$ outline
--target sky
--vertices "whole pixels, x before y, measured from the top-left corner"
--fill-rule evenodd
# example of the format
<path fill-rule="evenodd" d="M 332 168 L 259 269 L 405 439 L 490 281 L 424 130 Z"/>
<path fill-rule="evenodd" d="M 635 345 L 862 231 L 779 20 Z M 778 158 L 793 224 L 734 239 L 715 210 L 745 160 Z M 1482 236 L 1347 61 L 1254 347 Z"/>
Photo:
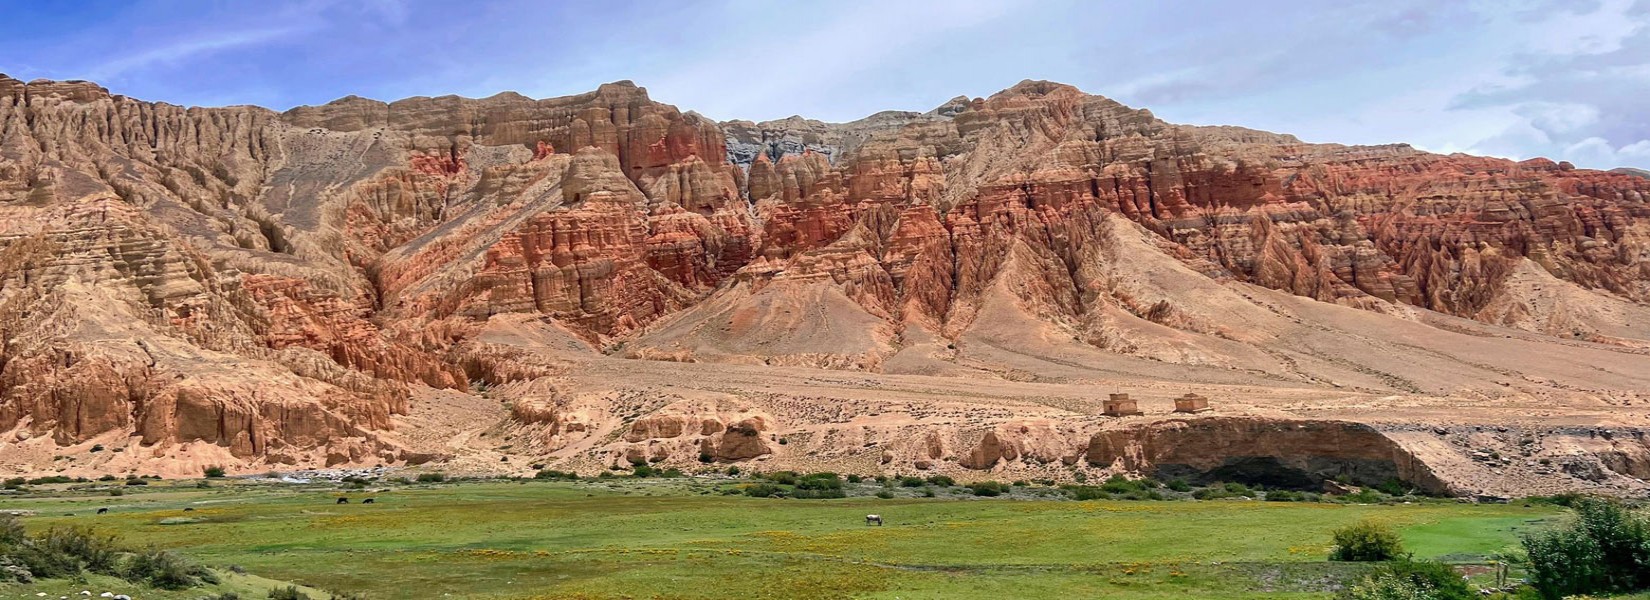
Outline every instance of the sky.
<path fill-rule="evenodd" d="M 19 79 L 87 79 L 136 98 L 187 105 L 255 104 L 280 110 L 352 95 L 388 100 L 419 95 L 488 96 L 507 89 L 538 98 L 572 94 L 625 78 L 647 88 L 652 98 L 718 119 L 764 120 L 796 115 L 843 122 L 884 110 L 927 110 L 959 95 L 982 98 L 1027 78 L 1060 81 L 1152 112 L 1169 122 L 1236 125 L 1294 134 L 1307 141 L 1367 144 L 1402 142 L 1435 152 L 1465 152 L 1521 159 L 1542 156 L 1591 168 L 1650 167 L 1650 0 L 1113 1 L 1109 0 L 811 0 L 501 1 L 362 1 L 0 0 L 0 72 Z"/>

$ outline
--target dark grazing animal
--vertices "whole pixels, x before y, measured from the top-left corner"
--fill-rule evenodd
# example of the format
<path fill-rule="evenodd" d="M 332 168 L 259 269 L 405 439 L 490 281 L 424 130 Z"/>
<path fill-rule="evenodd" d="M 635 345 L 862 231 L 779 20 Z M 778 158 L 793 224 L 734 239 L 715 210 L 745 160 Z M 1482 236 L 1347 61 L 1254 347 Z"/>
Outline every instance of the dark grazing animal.
<path fill-rule="evenodd" d="M 341 497 L 337 499 L 336 504 L 347 504 L 349 503 L 348 499 L 344 497 Z"/>
<path fill-rule="evenodd" d="M 99 508 L 96 512 L 96 514 L 100 514 L 99 515 L 108 513 L 109 509 L 107 508 Z"/>
<path fill-rule="evenodd" d="M 376 501 L 372 498 L 368 498 L 364 500 L 363 499 L 362 504 L 372 504 Z"/>

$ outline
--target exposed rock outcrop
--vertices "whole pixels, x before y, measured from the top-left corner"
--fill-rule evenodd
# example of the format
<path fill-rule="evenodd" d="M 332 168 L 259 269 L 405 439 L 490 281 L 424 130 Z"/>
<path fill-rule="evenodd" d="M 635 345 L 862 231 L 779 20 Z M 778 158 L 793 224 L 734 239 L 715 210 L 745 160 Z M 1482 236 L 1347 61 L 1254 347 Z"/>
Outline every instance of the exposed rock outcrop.
<path fill-rule="evenodd" d="M 395 462 L 407 456 L 387 434 L 425 390 L 498 394 L 538 447 L 623 460 L 783 459 L 782 431 L 813 419 L 758 411 L 745 389 L 724 389 L 726 403 L 652 414 L 667 403 L 611 381 L 594 390 L 582 370 L 597 356 L 762 368 L 799 366 L 932 377 L 1076 381 L 1104 372 L 1175 382 L 1189 373 L 1219 383 L 1263 373 L 1267 385 L 1372 393 L 1534 397 L 1554 391 L 1627 404 L 1641 387 L 1631 365 L 1650 344 L 1650 179 L 1558 163 L 1430 154 L 1404 146 L 1348 147 L 1232 127 L 1186 127 L 1058 83 L 1027 81 L 987 98 L 957 98 L 928 113 L 887 112 L 842 125 L 800 119 L 718 123 L 655 101 L 629 81 L 562 98 L 414 98 L 388 103 L 353 97 L 278 113 L 254 107 L 186 108 L 131 99 L 86 82 L 22 82 L 0 76 L 0 429 L 65 446 L 127 434 L 158 456 L 206 443 L 251 469 L 261 462 Z M 964 427 L 974 439 L 902 430 L 901 440 L 864 438 L 895 459 L 989 470 L 1008 463 L 1073 466 L 1082 461 L 1206 473 L 1229 467 L 1174 454 L 1168 425 L 1128 440 L 1026 413 Z M 1506 364 L 1482 344 L 1521 335 L 1519 343 L 1597 370 L 1583 379 L 1567 366 Z M 1279 447 L 1214 448 L 1211 455 L 1280 454 L 1293 438 L 1264 424 L 1225 423 Z M 1642 472 L 1638 451 L 1591 448 L 1611 470 Z M 1328 471 L 1312 459 L 1279 458 L 1276 472 L 1316 479 Z M 1304 441 L 1298 456 L 1341 462 L 1381 457 L 1338 455 Z M 1460 347 L 1473 357 L 1441 364 L 1441 346 Z M 1425 469 L 1411 464 L 1392 473 L 1424 481 Z M 1355 428 L 1321 435 L 1363 439 Z"/>

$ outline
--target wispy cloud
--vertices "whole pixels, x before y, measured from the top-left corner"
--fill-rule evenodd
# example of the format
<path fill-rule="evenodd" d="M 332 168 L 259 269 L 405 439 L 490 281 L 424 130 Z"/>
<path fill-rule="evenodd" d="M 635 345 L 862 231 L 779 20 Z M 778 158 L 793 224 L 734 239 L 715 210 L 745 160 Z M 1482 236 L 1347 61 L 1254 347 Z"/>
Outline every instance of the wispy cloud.
<path fill-rule="evenodd" d="M 157 66 L 176 67 L 216 52 L 262 44 L 303 32 L 309 29 L 305 27 L 279 27 L 219 33 L 195 38 L 179 40 L 93 65 L 86 71 L 87 77 L 97 80 L 112 80 L 136 71 Z"/>

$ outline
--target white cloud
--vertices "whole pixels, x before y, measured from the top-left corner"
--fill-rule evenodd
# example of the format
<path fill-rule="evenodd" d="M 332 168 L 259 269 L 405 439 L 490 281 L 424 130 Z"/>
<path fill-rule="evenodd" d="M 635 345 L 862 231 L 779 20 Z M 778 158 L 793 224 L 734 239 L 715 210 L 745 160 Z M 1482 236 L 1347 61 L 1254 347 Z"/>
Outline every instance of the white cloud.
<path fill-rule="evenodd" d="M 105 81 L 114 80 L 127 73 L 161 65 L 178 65 L 205 54 L 241 47 L 251 46 L 275 40 L 300 32 L 304 28 L 292 27 L 234 31 L 175 41 L 170 43 L 94 65 L 86 71 L 89 79 Z"/>

